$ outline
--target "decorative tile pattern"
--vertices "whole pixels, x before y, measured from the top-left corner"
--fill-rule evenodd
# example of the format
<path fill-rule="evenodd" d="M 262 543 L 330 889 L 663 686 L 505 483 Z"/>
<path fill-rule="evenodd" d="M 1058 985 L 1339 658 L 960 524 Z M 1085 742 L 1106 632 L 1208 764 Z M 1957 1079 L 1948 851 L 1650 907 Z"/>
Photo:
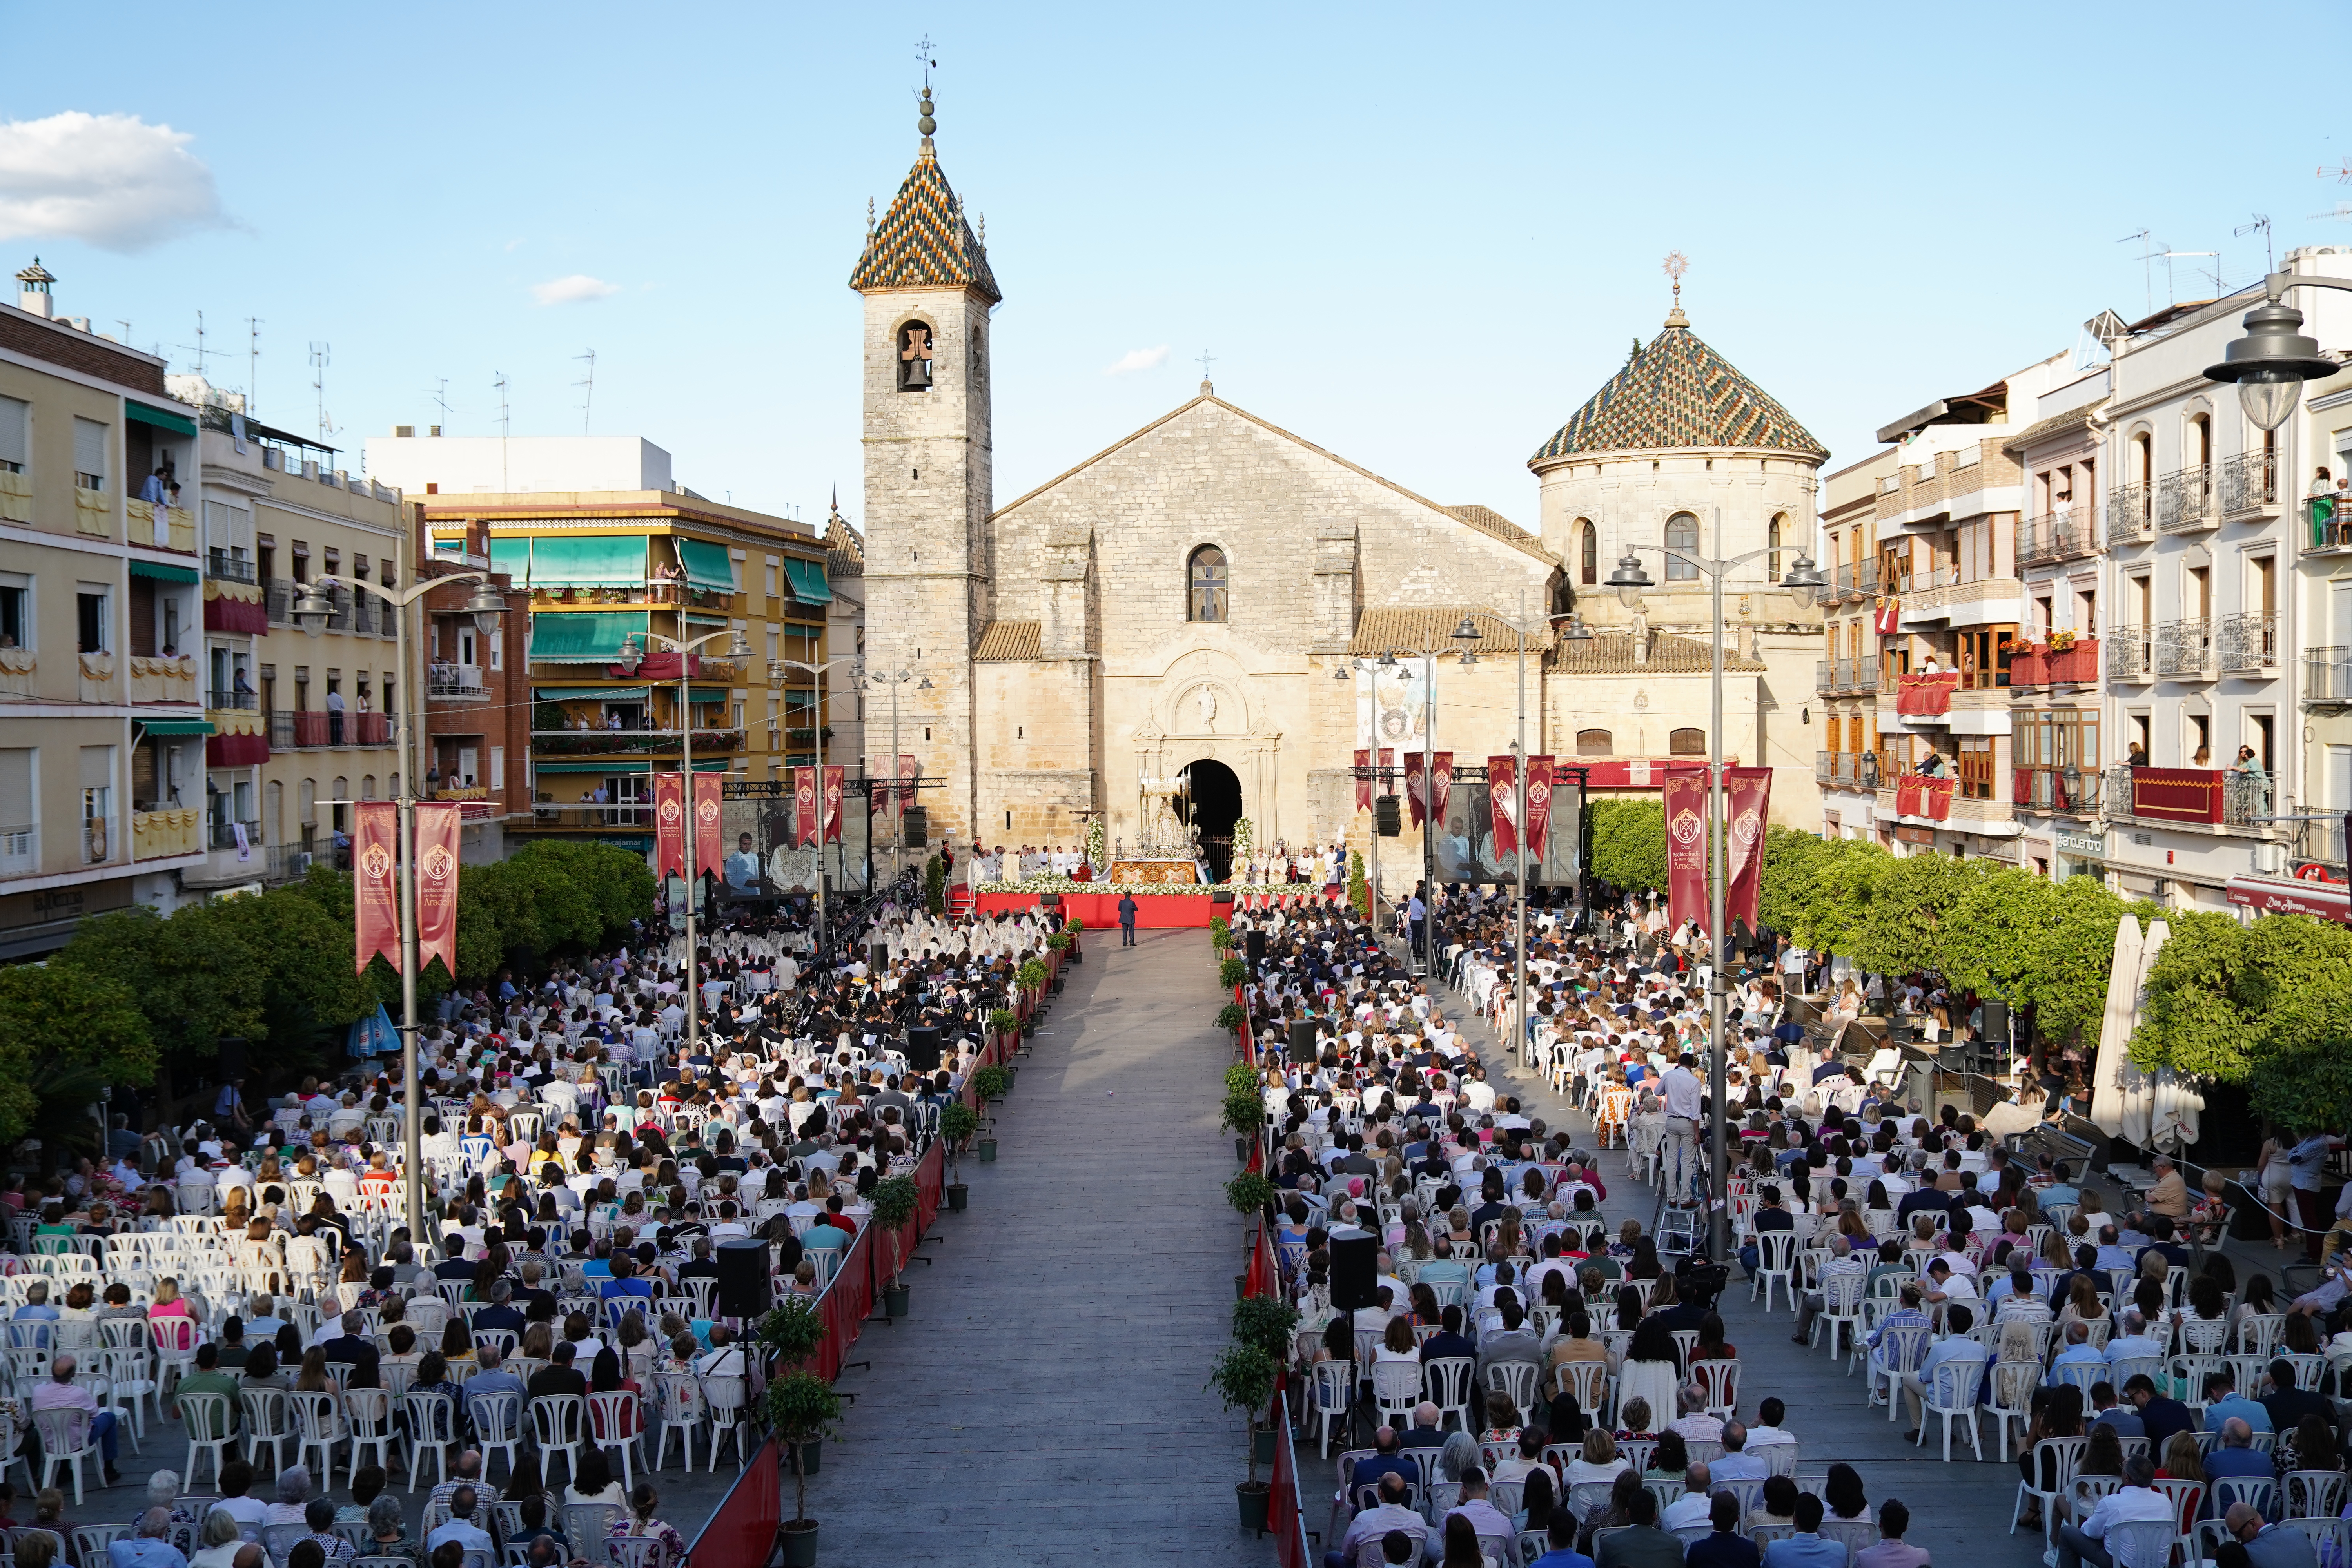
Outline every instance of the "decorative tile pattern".
<path fill-rule="evenodd" d="M 1789 412 L 1693 333 L 1677 310 L 1658 336 L 1638 353 L 1532 457 L 1530 465 L 1577 454 L 1635 450 L 1715 448 L 1787 451 L 1825 459 L 1829 453 Z"/>
<path fill-rule="evenodd" d="M 958 286 L 970 289 L 992 303 L 1003 298 L 991 271 L 983 249 L 963 215 L 962 207 L 948 183 L 927 140 L 925 147 L 878 226 L 874 230 L 848 283 L 856 291 Z"/>

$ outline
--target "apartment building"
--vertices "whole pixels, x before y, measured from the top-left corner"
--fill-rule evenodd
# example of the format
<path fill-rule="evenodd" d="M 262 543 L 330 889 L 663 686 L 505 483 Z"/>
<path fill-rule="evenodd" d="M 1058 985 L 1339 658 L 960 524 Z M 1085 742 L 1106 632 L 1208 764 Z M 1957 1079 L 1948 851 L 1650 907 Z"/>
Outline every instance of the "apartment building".
<path fill-rule="evenodd" d="M 1816 667 L 1815 695 L 1821 712 L 1820 747 L 1816 754 L 1816 781 L 1822 791 L 1823 837 L 1880 840 L 1877 791 L 1881 781 L 1877 694 L 1882 674 L 1877 626 L 1886 603 L 1880 592 L 1875 517 L 1882 483 L 1897 473 L 1900 454 L 1894 448 L 1885 448 L 1823 479 L 1821 520 L 1822 552 L 1820 567 L 1826 585 L 1816 599 L 1823 616 L 1824 657 Z"/>
<path fill-rule="evenodd" d="M 639 489 L 502 491 L 475 489 L 486 453 L 455 448 L 446 458 L 432 449 L 437 437 L 407 433 L 369 443 L 370 466 L 422 479 L 425 494 L 412 497 L 432 561 L 501 574 L 513 589 L 524 647 L 510 650 L 502 635 L 486 638 L 452 604 L 429 609 L 426 632 L 435 673 L 427 732 L 443 785 L 486 791 L 505 841 L 545 836 L 599 838 L 650 850 L 649 773 L 677 769 L 690 730 L 695 770 L 764 784 L 816 753 L 815 690 L 810 677 L 778 661 L 814 665 L 828 658 L 827 538 L 808 524 L 713 502 L 669 484 L 667 454 L 644 442 L 635 461 Z M 740 631 L 751 655 L 730 658 L 722 634 L 681 665 L 667 642 Z M 509 699 L 487 677 L 516 666 Z M 531 468 L 541 477 L 562 474 L 560 464 Z M 827 751 L 853 767 L 857 756 Z M 836 671 L 835 692 L 850 684 Z"/>
<path fill-rule="evenodd" d="M 37 261 L 17 274 L 17 303 L 0 305 L 0 959 L 31 956 L 63 945 L 82 916 L 145 902 L 170 910 L 180 897 L 176 875 L 206 860 L 206 749 L 213 736 L 194 515 L 204 498 L 194 410 L 170 395 L 163 363 L 93 331 L 88 319 L 59 314 L 54 279 Z"/>

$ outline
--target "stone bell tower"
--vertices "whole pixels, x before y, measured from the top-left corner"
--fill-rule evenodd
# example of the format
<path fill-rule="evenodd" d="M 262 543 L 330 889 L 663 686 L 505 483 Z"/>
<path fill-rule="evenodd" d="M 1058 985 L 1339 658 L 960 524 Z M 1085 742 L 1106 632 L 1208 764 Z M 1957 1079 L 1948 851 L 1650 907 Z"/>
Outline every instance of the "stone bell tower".
<path fill-rule="evenodd" d="M 932 92 L 926 86 L 920 103 L 919 157 L 878 225 L 872 225 L 849 284 L 865 300 L 863 398 L 867 658 L 874 669 L 919 669 L 931 689 L 902 692 L 901 746 L 947 788 L 922 792 L 934 842 L 945 832 L 968 846 L 976 828 L 972 653 L 993 605 L 993 567 L 987 521 L 992 506 L 989 312 L 1002 300 L 981 242 L 936 160 Z"/>

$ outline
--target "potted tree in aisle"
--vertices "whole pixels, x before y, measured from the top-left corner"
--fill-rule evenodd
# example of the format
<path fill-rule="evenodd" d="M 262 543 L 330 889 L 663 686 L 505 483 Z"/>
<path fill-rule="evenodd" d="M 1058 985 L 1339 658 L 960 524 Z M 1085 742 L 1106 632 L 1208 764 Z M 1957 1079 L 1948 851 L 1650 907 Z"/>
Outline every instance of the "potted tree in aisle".
<path fill-rule="evenodd" d="M 870 1222 L 888 1240 L 891 1258 L 890 1281 L 881 1291 L 887 1318 L 896 1320 L 907 1316 L 910 1292 L 902 1272 L 906 1259 L 902 1255 L 901 1239 L 905 1228 L 914 1216 L 918 1206 L 918 1189 L 913 1178 L 903 1174 L 884 1179 L 877 1184 L 869 1198 Z"/>
<path fill-rule="evenodd" d="M 1232 1320 L 1235 1342 L 1254 1346 L 1282 1364 L 1288 1362 L 1301 1313 L 1278 1295 L 1245 1296 L 1236 1301 Z M 1277 1433 L 1271 1425 L 1257 1427 L 1254 1439 L 1255 1462 L 1273 1465 Z"/>
<path fill-rule="evenodd" d="M 1236 1050 L 1242 1047 L 1241 1032 L 1247 1026 L 1249 1020 L 1247 1012 L 1239 1002 L 1228 1001 L 1223 1005 L 1216 1017 L 1217 1026 L 1233 1033 Z"/>
<path fill-rule="evenodd" d="M 1241 1409 L 1248 1418 L 1248 1479 L 1235 1486 L 1241 1527 L 1262 1534 L 1266 1528 L 1271 1485 L 1257 1480 L 1257 1435 L 1271 1402 L 1281 1363 L 1257 1345 L 1236 1341 L 1226 1347 L 1213 1365 L 1209 1387 L 1217 1393 L 1227 1410 Z"/>
<path fill-rule="evenodd" d="M 1225 1184 L 1225 1194 L 1232 1207 L 1246 1220 L 1262 1215 L 1275 1200 L 1277 1190 L 1269 1178 L 1256 1171 L 1244 1170 Z M 1236 1297 L 1246 1295 L 1246 1273 L 1235 1277 Z M 1245 1229 L 1244 1239 L 1245 1263 L 1254 1242 L 1252 1235 Z"/>
<path fill-rule="evenodd" d="M 1042 1005 L 1042 992 L 1046 981 L 1046 969 L 1041 959 L 1032 958 L 1023 963 L 1017 972 L 1016 978 L 1021 988 L 1032 997 L 1032 1011 L 1029 1022 L 1023 1026 L 1022 1033 L 1025 1039 L 1034 1036 L 1039 1009 Z"/>
<path fill-rule="evenodd" d="M 959 1099 L 947 1105 L 941 1111 L 940 1121 L 940 1136 L 946 1142 L 950 1172 L 949 1182 L 945 1189 L 948 1208 L 952 1212 L 964 1212 L 968 1205 L 968 1186 L 960 1180 L 960 1158 L 980 1125 L 976 1111 Z"/>
<path fill-rule="evenodd" d="M 1073 917 L 1066 923 L 1063 933 L 1072 938 L 1068 952 L 1068 963 L 1083 963 L 1083 944 L 1079 940 L 1087 927 L 1082 918 Z"/>
<path fill-rule="evenodd" d="M 814 1467 L 804 1458 L 831 1430 L 839 1415 L 839 1398 L 827 1382 L 809 1371 L 796 1370 L 769 1384 L 761 1398 L 761 1412 L 768 1426 L 786 1446 L 795 1481 L 795 1517 L 778 1527 L 784 1568 L 813 1568 L 817 1560 L 819 1522 L 806 1517 L 805 1478 Z"/>
<path fill-rule="evenodd" d="M 772 1389 L 778 1375 L 801 1369 L 825 1342 L 827 1330 L 813 1299 L 788 1295 L 756 1323 L 754 1333 L 768 1353 Z M 820 1458 L 815 1437 L 810 1437 L 805 1452 L 794 1448 L 794 1463 L 810 1474 L 818 1473 Z"/>
<path fill-rule="evenodd" d="M 1265 1098 L 1253 1079 L 1252 1083 L 1229 1087 L 1223 1104 L 1221 1125 L 1234 1133 L 1237 1162 L 1247 1163 L 1251 1147 L 1258 1137 L 1265 1119 Z"/>
<path fill-rule="evenodd" d="M 1235 955 L 1223 960 L 1220 965 L 1219 975 L 1221 986 L 1229 992 L 1244 984 L 1250 978 L 1247 961 Z"/>
<path fill-rule="evenodd" d="M 1221 953 L 1229 951 L 1233 946 L 1230 923 L 1223 915 L 1212 917 L 1209 927 L 1213 950 Z"/>
<path fill-rule="evenodd" d="M 977 1069 L 973 1076 L 974 1084 L 982 1099 L 992 1106 L 1002 1101 L 1011 1088 L 1011 1077 L 1003 1066 L 992 1064 Z"/>
<path fill-rule="evenodd" d="M 1019 1017 L 1012 1009 L 1000 1007 L 990 1012 L 988 1023 L 991 1033 L 998 1037 L 1009 1039 L 1019 1032 Z"/>

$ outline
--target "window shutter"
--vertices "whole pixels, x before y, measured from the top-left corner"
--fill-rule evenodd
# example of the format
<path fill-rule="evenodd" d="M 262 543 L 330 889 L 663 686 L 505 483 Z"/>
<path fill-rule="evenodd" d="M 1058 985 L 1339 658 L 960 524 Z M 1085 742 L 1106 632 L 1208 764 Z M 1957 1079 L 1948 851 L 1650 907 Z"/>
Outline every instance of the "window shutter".
<path fill-rule="evenodd" d="M 28 462 L 28 424 L 29 404 L 18 399 L 0 396 L 0 461 L 22 466 Z"/>
<path fill-rule="evenodd" d="M 103 477 L 107 474 L 106 458 L 108 426 L 98 422 L 77 417 L 75 421 L 75 461 L 77 472 Z"/>

